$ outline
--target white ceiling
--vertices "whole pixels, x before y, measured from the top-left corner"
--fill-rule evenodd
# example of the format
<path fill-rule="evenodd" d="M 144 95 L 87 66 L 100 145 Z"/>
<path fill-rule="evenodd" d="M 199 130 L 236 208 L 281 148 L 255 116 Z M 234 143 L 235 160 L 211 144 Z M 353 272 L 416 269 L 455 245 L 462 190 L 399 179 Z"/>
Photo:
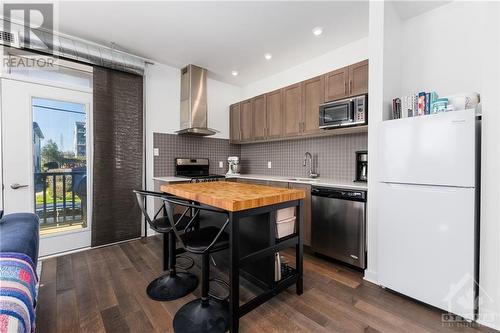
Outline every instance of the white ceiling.
<path fill-rule="evenodd" d="M 109 46 L 112 41 L 118 48 L 169 65 L 180 67 L 192 63 L 208 69 L 212 77 L 238 85 L 244 85 L 279 72 L 368 35 L 368 3 L 364 1 L 291 2 L 111 2 L 59 2 L 59 17 L 58 28 L 61 32 Z M 323 27 L 324 33 L 318 37 L 312 35 L 312 29 L 317 26 Z M 263 58 L 267 51 L 274 56 L 269 62 Z M 236 78 L 231 75 L 232 69 L 240 72 Z"/>
<path fill-rule="evenodd" d="M 443 5 L 452 2 L 450 1 L 428 1 L 430 0 L 425 1 L 419 0 L 421 1 L 411 0 L 405 0 L 403 1 L 389 1 L 394 4 L 394 6 L 399 15 L 402 20 L 406 20 L 436 8 Z"/>

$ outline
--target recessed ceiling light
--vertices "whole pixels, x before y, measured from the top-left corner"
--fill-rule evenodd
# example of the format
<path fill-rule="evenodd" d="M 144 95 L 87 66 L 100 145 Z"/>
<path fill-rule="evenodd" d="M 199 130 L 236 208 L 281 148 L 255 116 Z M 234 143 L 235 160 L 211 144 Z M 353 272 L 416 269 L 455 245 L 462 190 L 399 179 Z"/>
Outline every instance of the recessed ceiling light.
<path fill-rule="evenodd" d="M 312 31 L 315 36 L 318 36 L 322 34 L 323 30 L 323 28 L 319 27 L 314 27 Z"/>
<path fill-rule="evenodd" d="M 237 76 L 239 74 L 238 71 L 234 70 L 230 73 L 234 76 Z"/>
<path fill-rule="evenodd" d="M 268 53 L 267 52 L 264 56 L 266 60 L 270 60 L 272 58 L 272 54 Z"/>

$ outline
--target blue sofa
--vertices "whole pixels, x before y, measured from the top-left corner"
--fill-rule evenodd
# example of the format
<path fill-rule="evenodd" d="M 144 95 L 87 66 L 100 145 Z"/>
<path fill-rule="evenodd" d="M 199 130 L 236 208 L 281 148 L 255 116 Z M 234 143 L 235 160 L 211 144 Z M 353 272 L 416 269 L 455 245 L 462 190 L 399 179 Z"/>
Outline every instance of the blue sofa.
<path fill-rule="evenodd" d="M 0 264 L 1 268 L 0 273 L 0 313 L 3 321 L 1 331 L 13 332 L 33 333 L 35 329 L 36 314 L 35 310 L 38 279 L 36 271 L 38 257 L 39 235 L 39 220 L 37 215 L 30 213 L 16 213 L 3 216 L 0 210 Z"/>
<path fill-rule="evenodd" d="M 39 219 L 37 215 L 30 213 L 14 213 L 1 216 L 0 223 L 0 252 L 8 252 L 23 253 L 29 256 L 35 265 L 37 265 L 39 244 Z"/>

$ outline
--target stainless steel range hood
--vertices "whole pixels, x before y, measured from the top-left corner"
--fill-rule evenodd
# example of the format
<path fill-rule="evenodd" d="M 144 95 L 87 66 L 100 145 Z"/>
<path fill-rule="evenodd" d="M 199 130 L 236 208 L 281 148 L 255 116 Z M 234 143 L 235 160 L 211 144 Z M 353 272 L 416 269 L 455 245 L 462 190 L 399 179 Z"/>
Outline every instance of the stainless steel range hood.
<path fill-rule="evenodd" d="M 209 136 L 218 133 L 218 131 L 207 127 L 207 70 L 194 65 L 189 65 L 181 69 L 181 92 L 180 115 L 180 130 L 175 133 L 182 135 Z"/>

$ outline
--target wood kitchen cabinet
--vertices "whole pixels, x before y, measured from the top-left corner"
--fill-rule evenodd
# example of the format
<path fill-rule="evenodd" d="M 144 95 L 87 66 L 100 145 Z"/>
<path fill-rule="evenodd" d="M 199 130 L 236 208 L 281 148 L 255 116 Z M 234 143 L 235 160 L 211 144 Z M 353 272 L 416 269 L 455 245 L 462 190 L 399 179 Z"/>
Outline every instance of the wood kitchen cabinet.
<path fill-rule="evenodd" d="M 289 183 L 289 188 L 294 189 L 301 189 L 305 191 L 304 208 L 304 218 L 303 222 L 304 234 L 304 245 L 311 246 L 311 222 L 312 224 L 311 217 L 311 185 L 307 184 L 293 183 Z"/>
<path fill-rule="evenodd" d="M 252 127 L 253 119 L 252 104 L 252 100 L 247 100 L 240 103 L 240 141 L 250 141 L 252 138 Z"/>
<path fill-rule="evenodd" d="M 312 134 L 317 133 L 321 131 L 319 127 L 319 117 L 318 115 L 319 105 L 324 102 L 324 76 L 320 76 L 304 81 L 303 86 L 302 109 L 302 134 Z"/>
<path fill-rule="evenodd" d="M 368 59 L 333 71 L 277 90 L 251 98 L 231 106 L 230 119 L 230 134 L 231 142 L 240 143 L 250 143 L 300 137 L 312 137 L 328 135 L 335 135 L 362 132 L 366 132 L 367 126 L 359 126 L 348 128 L 343 128 L 328 132 L 319 128 L 319 106 L 324 103 L 343 99 L 368 93 L 368 72 L 369 66 Z"/>
<path fill-rule="evenodd" d="M 329 73 L 325 74 L 325 94 L 324 101 L 331 101 L 340 99 L 348 97 L 349 93 L 348 89 L 349 75 L 349 66 L 333 71 Z"/>
<path fill-rule="evenodd" d="M 283 121 L 282 94 L 284 90 L 280 89 L 266 94 L 266 101 L 267 123 L 267 138 L 278 138 L 282 136 L 283 130 Z"/>
<path fill-rule="evenodd" d="M 365 60 L 349 66 L 349 95 L 352 96 L 360 95 L 368 93 L 368 60 Z"/>
<path fill-rule="evenodd" d="M 267 181 L 263 180 L 250 179 L 238 178 L 237 177 L 237 182 L 242 183 L 248 184 L 261 185 L 267 185 Z"/>
<path fill-rule="evenodd" d="M 266 95 L 262 95 L 252 98 L 252 139 L 257 140 L 261 140 L 266 138 L 267 134 L 267 126 L 266 103 Z"/>
<path fill-rule="evenodd" d="M 236 143 L 240 141 L 241 140 L 240 133 L 240 103 L 237 103 L 230 106 L 230 112 L 229 116 L 230 122 L 230 141 Z"/>
<path fill-rule="evenodd" d="M 276 181 L 267 181 L 267 185 L 270 186 L 284 188 L 288 188 L 288 182 Z"/>
<path fill-rule="evenodd" d="M 368 71 L 369 65 L 368 60 L 365 60 L 325 74 L 325 96 L 324 100 L 325 102 L 337 100 L 348 97 L 360 95 L 368 93 Z"/>
<path fill-rule="evenodd" d="M 284 188 L 288 188 L 288 182 L 274 181 L 263 180 L 253 179 L 237 178 L 237 182 L 249 184 L 262 185 L 277 187 Z"/>
<path fill-rule="evenodd" d="M 284 136 L 295 136 L 300 134 L 302 126 L 302 85 L 303 84 L 299 83 L 283 88 L 283 115 Z"/>

